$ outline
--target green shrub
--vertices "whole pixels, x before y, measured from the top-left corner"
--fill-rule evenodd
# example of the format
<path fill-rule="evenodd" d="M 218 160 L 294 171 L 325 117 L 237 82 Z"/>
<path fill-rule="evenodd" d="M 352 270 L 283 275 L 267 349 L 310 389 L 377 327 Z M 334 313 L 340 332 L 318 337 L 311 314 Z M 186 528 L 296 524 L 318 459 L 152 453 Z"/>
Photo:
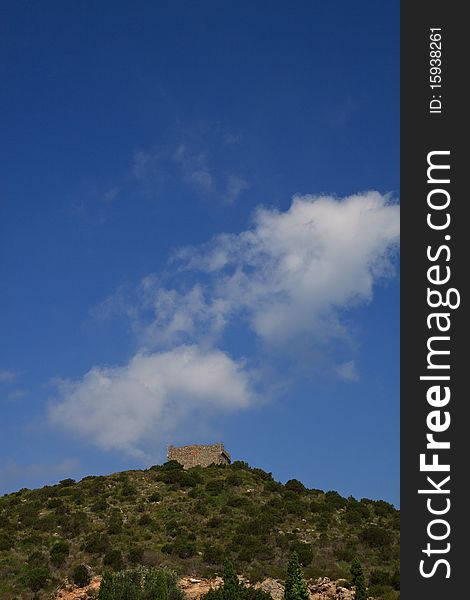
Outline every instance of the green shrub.
<path fill-rule="evenodd" d="M 299 499 L 292 500 L 288 499 L 284 501 L 284 508 L 287 513 L 290 514 L 301 516 L 305 515 L 307 511 L 307 505 Z"/>
<path fill-rule="evenodd" d="M 290 545 L 291 552 L 295 552 L 297 554 L 300 564 L 305 567 L 311 564 L 313 557 L 313 552 L 310 544 L 300 541 L 295 541 Z"/>
<path fill-rule="evenodd" d="M 379 569 L 374 569 L 370 571 L 369 578 L 369 585 L 390 585 L 390 574 L 386 571 Z"/>
<path fill-rule="evenodd" d="M 138 546 L 132 546 L 129 550 L 128 555 L 128 559 L 131 564 L 139 564 L 143 561 L 144 552 L 143 548 L 142 548 Z"/>
<path fill-rule="evenodd" d="M 318 529 L 321 531 L 326 531 L 329 527 L 331 523 L 332 519 L 332 514 L 327 512 L 321 512 L 319 516 L 317 523 Z"/>
<path fill-rule="evenodd" d="M 281 492 L 284 490 L 284 486 L 279 482 L 272 480 L 270 480 L 265 482 L 264 486 L 264 490 L 267 492 Z"/>
<path fill-rule="evenodd" d="M 398 569 L 396 570 L 395 570 L 391 576 L 390 581 L 390 585 L 396 590 L 400 590 L 400 570 Z"/>
<path fill-rule="evenodd" d="M 347 505 L 348 501 L 337 492 L 335 491 L 329 491 L 324 494 L 325 503 L 331 507 L 336 510 L 343 508 Z"/>
<path fill-rule="evenodd" d="M 120 550 L 114 549 L 106 553 L 103 559 L 103 564 L 110 567 L 115 571 L 122 570 L 124 565 L 123 560 L 122 554 Z"/>
<path fill-rule="evenodd" d="M 160 467 L 160 471 L 165 472 L 176 470 L 178 470 L 182 471 L 183 469 L 183 465 L 177 461 L 175 460 L 170 460 L 165 463 Z"/>
<path fill-rule="evenodd" d="M 133 498 L 137 495 L 137 490 L 135 486 L 134 486 L 130 483 L 126 481 L 125 481 L 122 486 L 121 491 L 121 497 L 126 498 Z"/>
<path fill-rule="evenodd" d="M 262 512 L 261 514 L 257 514 L 251 518 L 241 523 L 238 528 L 238 531 L 251 535 L 260 536 L 269 534 L 272 530 L 276 521 L 274 517 L 267 512 Z"/>
<path fill-rule="evenodd" d="M 375 525 L 371 525 L 363 529 L 360 534 L 360 539 L 365 543 L 372 548 L 381 548 L 390 545 L 392 541 L 392 537 L 390 531 L 383 528 Z"/>
<path fill-rule="evenodd" d="M 214 516 L 210 518 L 207 522 L 207 527 L 212 528 L 218 528 L 221 524 L 223 521 L 220 515 L 214 515 Z"/>
<path fill-rule="evenodd" d="M 74 569 L 71 577 L 73 582 L 79 587 L 83 587 L 89 584 L 91 580 L 91 577 L 88 568 L 82 564 L 78 564 Z"/>
<path fill-rule="evenodd" d="M 165 543 L 161 548 L 161 552 L 165 554 L 172 554 L 173 552 L 173 544 L 167 543 Z"/>
<path fill-rule="evenodd" d="M 75 481 L 74 479 L 68 478 L 60 481 L 59 482 L 59 486 L 62 487 L 67 487 L 74 486 L 76 482 Z"/>
<path fill-rule="evenodd" d="M 201 500 L 194 505 L 194 512 L 200 515 L 205 516 L 207 515 L 209 511 L 208 510 L 207 503 Z"/>
<path fill-rule="evenodd" d="M 76 512 L 67 517 L 61 524 L 62 526 L 62 531 L 65 536 L 69 538 L 77 537 L 81 533 L 83 533 L 87 531 L 89 527 L 88 517 L 86 513 L 82 512 Z"/>
<path fill-rule="evenodd" d="M 3 514 L 0 514 L 0 529 L 6 528 L 10 524 L 9 520 L 7 516 Z"/>
<path fill-rule="evenodd" d="M 199 484 L 202 483 L 203 479 L 199 472 L 192 470 L 188 471 L 183 471 L 179 483 L 180 487 L 186 488 L 191 487 L 195 487 Z"/>
<path fill-rule="evenodd" d="M 32 566 L 27 565 L 24 569 L 23 574 L 23 579 L 25 583 L 29 588 L 33 592 L 37 592 L 42 589 L 47 587 L 50 577 L 50 572 L 46 565 L 42 565 Z"/>
<path fill-rule="evenodd" d="M 224 488 L 224 481 L 221 479 L 212 479 L 207 482 L 205 487 L 208 492 L 214 495 L 216 495 L 220 493 Z"/>
<path fill-rule="evenodd" d="M 0 551 L 9 551 L 14 545 L 14 540 L 12 536 L 5 533 L 0 533 Z"/>
<path fill-rule="evenodd" d="M 148 501 L 153 503 L 156 502 L 160 502 L 162 499 L 162 497 L 160 493 L 156 491 L 154 492 L 152 492 L 148 497 Z"/>
<path fill-rule="evenodd" d="M 91 505 L 91 510 L 96 513 L 105 512 L 108 508 L 109 506 L 105 498 L 99 498 L 98 500 Z"/>
<path fill-rule="evenodd" d="M 107 530 L 108 534 L 112 535 L 116 535 L 121 533 L 123 524 L 123 519 L 119 510 L 114 509 L 111 514 L 108 521 L 108 526 Z"/>
<path fill-rule="evenodd" d="M 141 516 L 138 520 L 138 524 L 142 527 L 149 527 L 153 525 L 153 521 L 151 517 L 148 513 L 145 513 L 141 515 Z"/>
<path fill-rule="evenodd" d="M 55 566 L 59 567 L 65 563 L 66 559 L 69 554 L 70 547 L 67 541 L 58 541 L 51 547 L 50 552 L 50 557 L 51 563 Z"/>
<path fill-rule="evenodd" d="M 230 495 L 228 499 L 227 500 L 227 506 L 238 508 L 245 507 L 251 505 L 251 504 L 250 500 L 243 496 Z"/>
<path fill-rule="evenodd" d="M 354 559 L 355 553 L 353 549 L 348 547 L 341 546 L 341 547 L 335 549 L 333 553 L 334 556 L 337 560 L 349 563 Z"/>
<path fill-rule="evenodd" d="M 243 480 L 241 476 L 235 473 L 233 473 L 227 476 L 225 481 L 227 486 L 233 487 L 237 487 L 243 484 Z"/>
<path fill-rule="evenodd" d="M 175 537 L 181 534 L 181 530 L 182 530 L 179 522 L 175 520 L 171 520 L 166 523 L 165 528 L 165 532 L 171 537 Z"/>
<path fill-rule="evenodd" d="M 248 463 L 244 461 L 236 460 L 231 464 L 231 468 L 241 470 L 250 470 L 249 464 Z"/>
<path fill-rule="evenodd" d="M 289 479 L 285 484 L 285 489 L 300 494 L 304 493 L 306 490 L 305 486 L 299 480 L 295 479 Z"/>
<path fill-rule="evenodd" d="M 92 554 L 102 554 L 106 553 L 109 549 L 110 545 L 109 539 L 107 536 L 97 532 L 91 534 L 87 537 L 85 542 L 84 547 L 85 552 Z"/>
<path fill-rule="evenodd" d="M 216 545 L 205 545 L 203 553 L 203 561 L 208 564 L 212 564 L 214 565 L 221 564 L 223 559 L 223 551 L 221 547 Z"/>
<path fill-rule="evenodd" d="M 261 480 L 266 481 L 272 480 L 272 473 L 268 472 L 265 471 L 259 468 L 252 468 L 251 471 L 256 478 Z"/>
<path fill-rule="evenodd" d="M 196 553 L 196 549 L 194 544 L 185 538 L 178 538 L 174 541 L 173 546 L 172 553 L 177 555 L 180 558 L 188 558 L 192 557 Z"/>
<path fill-rule="evenodd" d="M 395 516 L 396 510 L 393 505 L 385 501 L 381 500 L 372 501 L 375 512 L 378 516 L 386 517 L 391 516 Z"/>

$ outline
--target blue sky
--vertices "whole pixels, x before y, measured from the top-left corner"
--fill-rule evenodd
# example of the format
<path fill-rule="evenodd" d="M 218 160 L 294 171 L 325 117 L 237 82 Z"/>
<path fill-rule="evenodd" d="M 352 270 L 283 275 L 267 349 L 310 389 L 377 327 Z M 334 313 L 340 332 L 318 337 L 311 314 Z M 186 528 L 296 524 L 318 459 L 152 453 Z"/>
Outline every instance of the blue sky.
<path fill-rule="evenodd" d="M 0 493 L 63 479 L 145 466 L 164 460 L 166 444 L 223 440 L 234 457 L 271 471 L 277 479 L 300 478 L 307 486 L 399 503 L 399 394 L 398 350 L 399 298 L 398 264 L 399 130 L 398 2 L 203 2 L 13 2 L 4 4 L 0 37 L 2 94 L 0 111 L 2 183 L 0 191 L 0 406 L 2 414 L 0 448 Z"/>

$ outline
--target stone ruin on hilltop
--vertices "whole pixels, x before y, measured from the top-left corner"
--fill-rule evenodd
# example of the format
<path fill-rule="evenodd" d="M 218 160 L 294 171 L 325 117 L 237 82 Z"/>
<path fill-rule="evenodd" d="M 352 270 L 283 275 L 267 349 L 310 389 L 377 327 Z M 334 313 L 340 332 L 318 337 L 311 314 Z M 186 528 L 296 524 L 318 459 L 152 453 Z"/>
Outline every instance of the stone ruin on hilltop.
<path fill-rule="evenodd" d="M 231 456 L 225 449 L 222 443 L 208 445 L 192 445 L 176 447 L 171 445 L 168 446 L 168 461 L 173 460 L 178 462 L 186 469 L 198 466 L 206 467 L 212 464 L 231 464 Z"/>

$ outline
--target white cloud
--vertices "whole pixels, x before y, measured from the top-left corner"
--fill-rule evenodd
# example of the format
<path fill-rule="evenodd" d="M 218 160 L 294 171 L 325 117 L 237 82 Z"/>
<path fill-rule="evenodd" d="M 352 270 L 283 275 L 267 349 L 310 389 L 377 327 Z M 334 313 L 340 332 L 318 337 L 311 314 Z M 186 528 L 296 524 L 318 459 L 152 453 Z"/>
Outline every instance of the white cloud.
<path fill-rule="evenodd" d="M 50 406 L 49 415 L 51 422 L 62 429 L 71 431 L 107 450 L 118 449 L 139 456 L 144 457 L 143 448 L 161 445 L 164 439 L 171 439 L 174 432 L 186 426 L 194 427 L 197 416 L 209 417 L 246 408 L 256 401 L 252 378 L 242 362 L 236 362 L 221 350 L 204 350 L 195 346 L 180 346 L 169 351 L 135 355 L 126 366 L 110 367 L 94 367 L 82 378 L 76 381 L 62 381 L 59 386 L 60 399 Z"/>
<path fill-rule="evenodd" d="M 381 277 L 389 276 L 392 272 L 390 259 L 397 248 L 399 232 L 399 207 L 377 192 L 370 192 L 338 200 L 332 197 L 296 196 L 286 212 L 264 208 L 257 210 L 252 228 L 239 234 L 217 236 L 209 246 L 199 249 L 185 249 L 178 254 L 185 267 L 210 274 L 210 304 L 217 302 L 229 313 L 245 314 L 252 330 L 267 343 L 284 344 L 299 336 L 313 336 L 319 341 L 335 335 L 341 330 L 340 311 L 372 299 L 374 283 Z"/>

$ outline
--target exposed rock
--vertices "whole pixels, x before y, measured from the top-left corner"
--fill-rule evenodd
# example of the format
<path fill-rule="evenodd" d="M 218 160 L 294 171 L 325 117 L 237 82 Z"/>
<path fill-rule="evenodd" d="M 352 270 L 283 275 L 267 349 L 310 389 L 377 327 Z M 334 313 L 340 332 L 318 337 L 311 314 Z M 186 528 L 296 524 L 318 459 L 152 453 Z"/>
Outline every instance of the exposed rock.
<path fill-rule="evenodd" d="M 354 600 L 354 593 L 350 590 L 341 586 L 339 581 L 333 581 L 326 577 L 317 579 L 316 581 L 309 581 L 308 585 L 310 593 L 310 600 Z"/>
<path fill-rule="evenodd" d="M 273 600 L 282 600 L 284 593 L 284 586 L 280 582 L 272 578 L 268 578 L 263 581 L 254 585 L 255 588 L 258 588 L 271 594 Z"/>
<path fill-rule="evenodd" d="M 185 594 L 188 600 L 195 600 L 205 594 L 211 589 L 216 589 L 223 584 L 223 580 L 220 576 L 213 579 L 198 579 L 191 577 L 184 577 L 179 580 L 178 584 Z"/>

